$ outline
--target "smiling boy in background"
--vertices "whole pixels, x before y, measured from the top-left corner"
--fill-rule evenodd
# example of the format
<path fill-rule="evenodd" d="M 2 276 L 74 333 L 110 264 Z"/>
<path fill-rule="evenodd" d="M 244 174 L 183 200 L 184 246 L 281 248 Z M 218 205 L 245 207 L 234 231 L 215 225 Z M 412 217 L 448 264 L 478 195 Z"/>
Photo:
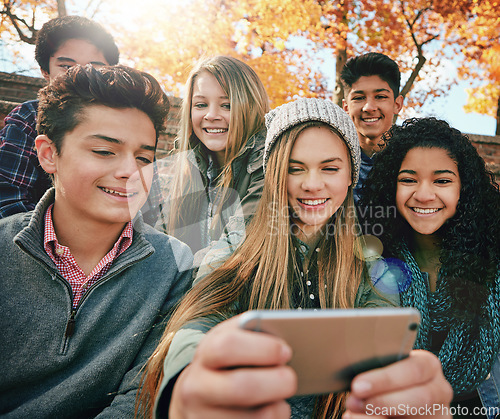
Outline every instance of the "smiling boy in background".
<path fill-rule="evenodd" d="M 397 63 L 385 55 L 372 52 L 348 59 L 341 72 L 341 80 L 344 87 L 345 97 L 343 101 L 343 108 L 350 116 L 356 128 L 361 148 L 361 164 L 359 181 L 354 190 L 355 203 L 359 202 L 361 188 L 367 176 L 373 165 L 373 155 L 380 150 L 379 144 L 382 136 L 393 124 L 394 116 L 401 111 L 403 104 L 403 97 L 399 93 L 401 76 Z"/>

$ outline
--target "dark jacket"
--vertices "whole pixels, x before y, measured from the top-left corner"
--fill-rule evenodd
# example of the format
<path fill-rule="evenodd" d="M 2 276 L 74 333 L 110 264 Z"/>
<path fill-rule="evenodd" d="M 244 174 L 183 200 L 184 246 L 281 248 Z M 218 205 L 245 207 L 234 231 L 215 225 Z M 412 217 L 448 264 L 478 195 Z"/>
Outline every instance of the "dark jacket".
<path fill-rule="evenodd" d="M 132 245 L 116 259 L 107 273 L 87 291 L 73 312 L 72 305 L 72 293 L 68 282 L 63 279 L 43 247 L 44 214 L 54 199 L 54 190 L 50 189 L 32 212 L 22 213 L 0 220 L 0 320 L 1 338 L 0 415 L 10 418 L 84 418 L 90 417 L 129 418 L 134 417 L 135 399 L 142 367 L 157 345 L 169 312 L 190 286 L 192 256 L 187 246 L 145 225 L 139 217 L 135 223 Z"/>
<path fill-rule="evenodd" d="M 168 159 L 168 163 L 162 163 L 167 169 L 168 174 L 162 175 L 162 168 L 159 168 L 164 200 L 164 206 L 157 228 L 175 236 L 190 246 L 191 250 L 195 253 L 218 241 L 222 235 L 228 235 L 231 218 L 243 217 L 246 225 L 254 214 L 261 196 L 264 182 L 263 163 L 263 157 L 265 138 L 265 131 L 260 131 L 249 139 L 232 164 L 233 184 L 221 211 L 214 215 L 214 223 L 209 213 L 208 178 L 209 162 L 206 151 L 201 143 L 197 144 L 187 155 L 188 172 L 185 176 L 190 176 L 189 189 L 184 190 L 181 197 L 171 196 L 172 178 L 179 168 L 178 164 L 184 157 Z M 177 198 L 183 201 L 180 210 L 183 220 L 182 224 L 174 231 L 169 231 L 168 224 L 171 206 Z M 242 223 L 232 223 L 239 228 Z M 160 160 L 159 167 L 163 165 Z"/>

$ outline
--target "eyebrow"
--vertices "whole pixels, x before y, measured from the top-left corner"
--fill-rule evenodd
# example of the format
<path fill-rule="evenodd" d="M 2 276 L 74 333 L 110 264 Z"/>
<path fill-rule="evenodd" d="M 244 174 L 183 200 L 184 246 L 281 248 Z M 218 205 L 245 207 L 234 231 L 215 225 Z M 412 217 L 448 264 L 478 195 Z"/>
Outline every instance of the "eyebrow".
<path fill-rule="evenodd" d="M 382 88 L 378 89 L 375 89 L 374 91 L 375 93 L 386 92 L 391 92 L 391 90 L 386 88 Z M 365 93 L 365 90 L 352 90 L 351 93 L 356 94 L 360 94 Z"/>
<path fill-rule="evenodd" d="M 198 94 L 194 94 L 193 97 L 194 99 L 195 97 L 198 98 L 205 99 L 206 97 L 204 95 Z M 219 99 L 229 99 L 229 97 L 227 96 L 220 96 Z"/>
<path fill-rule="evenodd" d="M 441 169 L 443 170 L 437 170 L 432 173 L 436 175 L 443 174 L 450 174 L 456 176 L 457 176 L 456 173 L 451 170 L 445 169 Z M 408 173 L 406 174 L 411 174 L 415 175 L 416 173 L 416 171 L 408 169 L 404 169 L 399 172 L 399 174 Z"/>
<path fill-rule="evenodd" d="M 320 164 L 322 164 L 336 161 L 337 160 L 341 161 L 343 160 L 339 157 L 334 157 L 327 159 L 320 162 Z M 289 158 L 289 163 L 305 164 L 303 162 Z"/>
<path fill-rule="evenodd" d="M 59 62 L 70 62 L 76 64 L 76 61 L 73 59 L 68 57 L 60 56 L 62 57 L 58 57 L 55 59 Z M 106 66 L 107 64 L 103 62 L 99 61 L 92 61 L 88 63 L 94 65 L 99 65 Z"/>
<path fill-rule="evenodd" d="M 94 134 L 94 135 L 89 136 L 88 139 L 98 139 L 106 141 L 115 144 L 123 144 L 125 143 L 121 140 L 103 135 L 98 134 Z M 155 151 L 155 147 L 143 144 L 139 148 L 144 149 L 150 151 Z"/>

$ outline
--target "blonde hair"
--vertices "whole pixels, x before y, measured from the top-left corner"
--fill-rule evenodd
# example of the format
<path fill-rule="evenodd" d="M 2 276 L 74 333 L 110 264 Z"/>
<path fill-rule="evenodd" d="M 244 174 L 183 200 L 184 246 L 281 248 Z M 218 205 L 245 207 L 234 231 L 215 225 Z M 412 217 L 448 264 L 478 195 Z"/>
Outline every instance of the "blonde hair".
<path fill-rule="evenodd" d="M 179 134 L 176 140 L 176 150 L 186 152 L 196 147 L 202 147 L 199 140 L 194 133 L 191 119 L 192 99 L 195 81 L 202 73 L 208 73 L 214 76 L 229 99 L 230 103 L 230 120 L 228 130 L 228 140 L 225 152 L 225 164 L 218 179 L 218 189 L 223 203 L 225 199 L 225 192 L 232 187 L 233 182 L 232 163 L 251 137 L 265 128 L 265 115 L 269 110 L 269 100 L 263 84 L 253 69 L 245 63 L 235 58 L 227 56 L 216 56 L 200 61 L 192 70 L 186 83 L 185 96 L 182 103 Z M 193 224 L 197 219 L 189 219 L 190 210 L 201 208 L 200 201 L 204 196 L 198 192 L 205 189 L 204 185 L 199 185 L 199 177 L 193 176 L 193 166 L 187 159 L 187 153 L 183 153 L 185 158 L 181 157 L 174 181 L 171 193 L 176 199 L 173 203 L 170 211 L 166 231 L 174 234 L 177 226 Z"/>
<path fill-rule="evenodd" d="M 163 376 L 163 364 L 174 334 L 189 322 L 206 317 L 216 317 L 223 320 L 232 316 L 236 302 L 241 311 L 249 309 L 286 309 L 291 307 L 293 290 L 296 285 L 294 271 L 296 267 L 292 233 L 292 222 L 288 210 L 288 196 L 287 181 L 289 160 L 294 143 L 303 130 L 312 126 L 326 126 L 342 138 L 341 134 L 331 127 L 320 122 L 305 122 L 287 131 L 278 138 L 269 158 L 261 201 L 254 217 L 248 228 L 247 238 L 223 265 L 201 280 L 188 292 L 171 318 L 159 345 L 147 363 L 140 400 L 142 411 L 150 413 Z M 327 227 L 332 234 L 324 234 L 320 240 L 318 258 L 319 299 L 321 308 L 350 308 L 354 306 L 356 295 L 363 273 L 363 263 L 356 255 L 362 254 L 358 237 L 354 234 L 357 214 L 349 209 L 354 207 L 351 185 L 347 195 L 341 207 L 332 217 Z M 339 399 L 332 395 L 326 395 L 318 398 L 315 410 L 324 416 L 338 413 L 340 406 Z"/>

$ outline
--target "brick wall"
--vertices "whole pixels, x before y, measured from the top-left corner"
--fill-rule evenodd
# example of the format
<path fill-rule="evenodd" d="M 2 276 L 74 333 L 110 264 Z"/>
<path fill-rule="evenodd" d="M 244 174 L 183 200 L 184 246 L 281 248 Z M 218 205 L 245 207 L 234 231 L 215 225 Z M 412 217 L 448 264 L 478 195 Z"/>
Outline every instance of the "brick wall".
<path fill-rule="evenodd" d="M 35 99 L 37 91 L 46 84 L 44 79 L 17 75 L 8 73 L 0 72 L 0 130 L 3 126 L 3 119 L 17 104 L 31 99 Z M 500 182 L 500 136 L 489 136 L 469 134 L 469 137 L 481 156 L 483 157 L 489 169 L 495 174 L 497 182 Z M 172 149 L 179 123 L 180 104 L 181 100 L 175 97 L 170 97 L 171 108 L 168 119 L 166 131 L 160 135 L 158 146 L 158 158 L 162 158 Z"/>
<path fill-rule="evenodd" d="M 45 79 L 25 76 L 2 72 L 0 72 L 0 100 L 15 103 L 21 103 L 28 100 L 36 99 L 37 91 L 46 84 Z"/>
<path fill-rule="evenodd" d="M 175 97 L 169 96 L 170 108 L 167 121 L 165 133 L 160 134 L 158 142 L 157 151 L 157 158 L 162 158 L 166 156 L 170 150 L 172 150 L 174 146 L 174 142 L 177 132 L 179 125 L 180 117 L 180 113 L 181 99 Z"/>
<path fill-rule="evenodd" d="M 482 156 L 486 163 L 487 168 L 495 174 L 496 180 L 500 185 L 500 136 L 494 136 L 476 135 L 468 134 L 469 137 L 481 156 Z"/>

